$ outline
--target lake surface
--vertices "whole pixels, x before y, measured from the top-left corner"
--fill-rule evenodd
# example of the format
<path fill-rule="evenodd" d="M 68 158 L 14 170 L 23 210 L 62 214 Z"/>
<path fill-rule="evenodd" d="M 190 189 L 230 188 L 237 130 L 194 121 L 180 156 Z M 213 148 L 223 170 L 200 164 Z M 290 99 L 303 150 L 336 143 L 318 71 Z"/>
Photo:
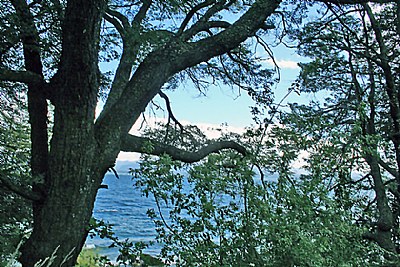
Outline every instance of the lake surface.
<path fill-rule="evenodd" d="M 99 189 L 98 195 L 94 207 L 93 217 L 99 220 L 103 220 L 107 223 L 113 224 L 113 230 L 116 236 L 121 240 L 129 239 L 130 241 L 137 242 L 141 241 L 145 242 L 154 241 L 156 234 L 154 225 L 150 218 L 147 217 L 146 213 L 148 209 L 156 207 L 153 199 L 143 196 L 139 189 L 134 187 L 131 175 L 119 175 L 119 179 L 112 174 L 107 174 L 104 179 L 103 184 L 108 185 L 108 189 Z M 86 242 L 86 246 L 91 248 L 95 247 L 100 254 L 108 256 L 111 260 L 115 260 L 118 255 L 118 248 L 108 248 L 112 241 L 98 237 L 90 238 L 89 236 Z M 155 244 L 144 252 L 154 255 L 158 254 L 160 250 L 160 245 Z"/>

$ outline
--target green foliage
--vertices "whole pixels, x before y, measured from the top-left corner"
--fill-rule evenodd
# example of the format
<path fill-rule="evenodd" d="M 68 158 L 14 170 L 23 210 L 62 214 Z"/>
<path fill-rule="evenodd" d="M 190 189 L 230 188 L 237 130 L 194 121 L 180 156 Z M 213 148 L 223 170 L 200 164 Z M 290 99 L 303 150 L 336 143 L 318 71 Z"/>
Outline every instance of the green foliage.
<path fill-rule="evenodd" d="M 338 13 L 329 15 L 321 21 L 308 24 L 298 35 L 300 41 L 299 52 L 311 58 L 310 62 L 301 65 L 300 84 L 300 92 L 314 93 L 321 102 L 312 102 L 307 105 L 292 105 L 290 113 L 282 117 L 282 122 L 305 135 L 310 140 L 307 151 L 311 154 L 306 165 L 312 175 L 321 177 L 328 181 L 338 201 L 357 214 L 357 219 L 373 232 L 377 229 L 375 222 L 385 218 L 391 217 L 396 221 L 393 225 L 393 229 L 399 228 L 398 195 L 390 186 L 396 176 L 391 170 L 398 171 L 395 144 L 392 134 L 396 128 L 391 117 L 390 103 L 394 100 L 389 100 L 388 83 L 392 78 L 398 89 L 399 82 L 395 74 L 391 74 L 380 65 L 377 55 L 385 52 L 380 48 L 384 46 L 391 51 L 387 59 L 394 71 L 398 66 L 399 54 L 394 45 L 399 36 L 394 30 L 396 23 L 396 6 L 389 4 L 385 8 L 373 10 L 374 16 L 380 25 L 379 33 L 373 30 L 371 20 L 366 14 L 366 10 L 334 10 Z M 396 231 L 392 231 L 390 240 L 398 249 L 398 237 Z M 383 36 L 383 43 L 378 45 L 378 34 Z"/>
<path fill-rule="evenodd" d="M 29 158 L 29 150 L 30 146 L 29 135 L 29 128 L 26 121 L 26 111 L 24 106 L 19 101 L 17 106 L 10 105 L 9 99 L 21 97 L 16 91 L 13 95 L 0 90 L 0 177 L 7 178 L 14 183 L 25 187 L 30 184 L 32 180 L 30 175 Z M 0 233 L 1 231 L 0 240 L 0 262 L 7 260 L 10 254 L 14 252 L 18 244 L 31 224 L 31 214 L 30 203 L 21 197 L 15 194 L 2 185 L 4 184 L 0 181 Z"/>
<path fill-rule="evenodd" d="M 112 225 L 92 218 L 90 222 L 89 231 L 89 235 L 92 239 L 96 235 L 103 239 L 108 239 L 112 241 L 112 244 L 108 248 L 118 248 L 119 254 L 115 263 L 126 266 L 126 265 L 133 266 L 156 266 L 160 265 L 161 260 L 142 252 L 147 247 L 153 243 L 135 242 L 128 241 L 130 239 L 121 240 L 116 236 L 112 229 Z M 114 266 L 112 262 L 105 256 L 101 256 L 94 250 L 83 250 L 83 252 L 78 259 L 78 266 Z"/>
<path fill-rule="evenodd" d="M 187 165 L 174 161 L 167 155 L 160 157 L 144 156 L 139 169 L 133 171 L 136 183 L 142 190 L 144 194 L 154 196 L 158 209 L 147 211 L 157 227 L 157 239 L 163 246 L 160 256 L 170 263 L 174 262 L 179 266 L 367 266 L 375 266 L 381 264 L 381 251 L 375 245 L 366 245 L 362 238 L 365 229 L 356 224 L 356 215 L 335 198 L 328 183 L 320 176 L 310 174 L 297 176 L 291 172 L 290 164 L 298 155 L 301 139 L 286 129 L 277 127 L 270 132 L 269 139 L 259 147 L 249 140 L 260 139 L 261 131 L 249 131 L 240 138 L 251 149 L 258 149 L 257 158 L 244 158 L 231 151 L 211 155 L 199 163 Z M 272 170 L 279 174 L 277 179 L 260 177 L 254 172 L 258 170 Z"/>
<path fill-rule="evenodd" d="M 294 87 L 301 92 L 324 95 L 322 103 L 315 101 L 307 105 L 291 104 L 291 114 L 281 114 L 281 126 L 268 129 L 249 130 L 242 136 L 234 135 L 222 136 L 221 140 L 234 139 L 245 145 L 253 156 L 242 157 L 231 150 L 211 155 L 197 164 L 187 165 L 175 161 L 166 155 L 159 157 L 144 156 L 140 169 L 134 171 L 137 186 L 143 189 L 143 194 L 155 197 L 157 209 L 147 212 L 157 225 L 158 239 L 164 246 L 160 256 L 180 266 L 372 266 L 384 264 L 381 250 L 363 240 L 362 235 L 368 230 L 374 230 L 379 211 L 370 193 L 376 188 L 369 159 L 384 158 L 389 166 L 384 176 L 383 194 L 391 192 L 388 198 L 398 228 L 398 194 L 389 174 L 397 155 L 391 142 L 393 131 L 388 107 L 390 103 L 385 93 L 388 74 L 380 67 L 386 59 L 396 72 L 399 68 L 398 29 L 398 5 L 385 5 L 385 9 L 377 13 L 381 33 L 389 52 L 388 59 L 378 43 L 364 10 L 329 6 L 328 18 L 305 25 L 301 31 L 296 28 L 304 22 L 305 12 L 312 1 L 286 1 L 267 22 L 276 25 L 282 23 L 284 27 L 275 29 L 279 43 L 288 31 L 299 43 L 299 54 L 312 58 L 310 62 L 301 64 L 301 74 Z M 145 1 L 115 1 L 109 1 L 108 10 L 120 12 L 115 17 L 125 29 L 122 33 L 109 27 L 112 22 L 104 22 L 100 42 L 100 62 L 114 62 L 124 53 L 131 55 L 122 61 L 128 70 L 125 80 L 138 76 L 134 72 L 150 53 L 180 42 L 191 42 L 217 35 L 224 27 L 213 27 L 199 31 L 188 37 L 179 37 L 181 32 L 202 20 L 215 22 L 226 19 L 225 14 L 241 15 L 255 1 L 211 1 L 189 0 L 154 1 L 142 21 L 137 22 L 135 18 Z M 258 56 L 257 44 L 262 46 L 272 56 L 267 43 L 261 39 L 261 31 L 251 33 L 254 42 L 247 41 L 225 54 L 188 68 L 171 78 L 165 88 L 176 88 L 182 80 L 190 80 L 202 95 L 210 84 L 226 85 L 246 91 L 254 101 L 267 107 L 273 102 L 271 87 L 276 81 L 276 70 L 268 68 Z M 23 71 L 24 61 L 20 39 L 24 31 L 38 31 L 38 45 L 30 48 L 39 52 L 43 65 L 45 79 L 50 81 L 57 69 L 61 50 L 61 29 L 66 1 L 28 1 L 36 29 L 27 29 L 25 24 L 19 21 L 9 1 L 0 1 L 1 57 L 1 68 Z M 16 185 L 27 188 L 40 177 L 29 177 L 29 130 L 23 108 L 14 98 L 15 106 L 7 102 L 10 97 L 25 97 L 25 89 L 3 82 L 0 93 L 0 174 Z M 0 225 L 1 261 L 6 261 L 32 220 L 29 205 L 10 191 L 3 181 L 0 193 Z M 145 133 L 153 138 L 189 151 L 194 151 L 209 141 L 196 127 L 187 127 L 178 131 L 169 126 L 159 131 Z M 147 244 L 119 240 L 105 222 L 92 221 L 92 227 L 100 237 L 111 239 L 121 252 L 117 260 L 120 264 L 135 264 L 138 258 L 153 260 L 142 253 Z M 97 256 L 93 251 L 86 251 L 81 255 L 79 266 L 106 266 L 108 259 Z M 307 173 L 299 176 L 293 173 L 292 164 L 305 150 L 308 156 L 304 167 Z M 99 95 L 105 98 L 110 87 L 112 72 L 101 74 Z M 253 115 L 263 114 L 263 108 L 259 106 L 252 108 Z M 394 226 L 393 239 L 398 243 L 398 231 Z M 193 11 L 186 24 L 177 25 Z M 276 179 L 265 179 L 266 174 L 278 175 Z M 146 152 L 153 149 L 150 141 L 146 146 Z M 195 8 L 208 3 L 210 8 Z M 394 83 L 398 88 L 398 77 L 394 76 Z M 355 171 L 361 180 L 354 181 Z"/>

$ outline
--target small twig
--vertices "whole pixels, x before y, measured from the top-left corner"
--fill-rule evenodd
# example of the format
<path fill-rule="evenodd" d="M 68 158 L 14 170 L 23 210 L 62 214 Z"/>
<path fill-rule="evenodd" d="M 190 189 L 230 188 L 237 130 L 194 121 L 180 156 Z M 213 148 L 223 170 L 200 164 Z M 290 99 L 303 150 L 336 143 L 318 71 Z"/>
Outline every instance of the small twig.
<path fill-rule="evenodd" d="M 183 134 L 184 130 L 184 128 L 182 124 L 177 120 L 172 111 L 172 110 L 169 99 L 167 95 L 161 91 L 159 91 L 159 93 L 160 97 L 164 99 L 167 108 L 168 114 L 168 119 L 166 137 L 164 138 L 167 138 L 168 132 L 168 127 L 170 123 L 171 120 L 177 125 L 179 126 L 181 134 Z"/>
<path fill-rule="evenodd" d="M 358 180 L 352 181 L 354 180 L 351 180 L 345 183 L 341 182 L 343 183 L 338 183 L 334 185 L 328 189 L 330 191 L 336 188 L 341 185 L 345 185 L 347 184 L 354 185 L 359 183 L 365 180 L 370 177 L 371 174 L 369 173 L 367 174 Z"/>
<path fill-rule="evenodd" d="M 144 124 L 148 122 L 147 121 L 144 113 L 142 113 L 142 117 L 143 119 L 140 125 L 139 130 L 139 131 L 143 129 Z"/>
<path fill-rule="evenodd" d="M 267 189 L 267 187 L 265 181 L 265 176 L 261 168 L 258 164 L 254 164 L 254 165 L 258 170 L 260 174 L 260 178 L 263 186 L 266 191 Z"/>
<path fill-rule="evenodd" d="M 117 179 L 119 179 L 119 176 L 115 168 L 114 167 L 110 167 L 110 170 L 113 172 Z"/>
<path fill-rule="evenodd" d="M 266 42 L 260 37 L 256 35 L 255 36 L 257 43 L 258 43 L 262 46 L 264 50 L 270 57 L 274 65 L 276 70 L 277 70 L 278 77 L 278 81 L 279 81 L 281 77 L 280 68 L 277 63 L 273 54 L 273 53 Z"/>

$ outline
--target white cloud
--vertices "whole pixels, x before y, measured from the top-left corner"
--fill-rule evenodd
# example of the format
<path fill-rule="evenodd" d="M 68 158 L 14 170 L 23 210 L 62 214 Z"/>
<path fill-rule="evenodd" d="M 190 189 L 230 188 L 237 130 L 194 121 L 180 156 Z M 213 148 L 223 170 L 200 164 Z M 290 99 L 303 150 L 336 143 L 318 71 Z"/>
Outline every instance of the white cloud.
<path fill-rule="evenodd" d="M 192 125 L 196 125 L 209 139 L 218 138 L 224 133 L 228 133 L 231 132 L 240 134 L 245 132 L 245 127 L 238 127 L 227 125 L 221 125 L 209 123 L 201 122 L 191 122 L 183 120 L 178 120 L 183 126 Z M 151 118 L 146 118 L 146 122 L 142 124 L 143 120 L 138 120 L 135 124 L 130 131 L 130 133 L 136 135 L 140 135 L 140 131 L 144 129 L 147 126 L 152 128 L 157 126 L 155 125 L 160 122 L 167 123 L 167 119 L 165 118 L 149 117 Z M 139 129 L 142 127 L 143 129 Z"/>
<path fill-rule="evenodd" d="M 279 68 L 284 69 L 299 69 L 298 63 L 297 61 L 289 60 L 275 60 L 275 61 Z M 267 59 L 266 61 L 269 65 L 273 66 L 275 65 L 273 60 L 271 59 Z"/>
<path fill-rule="evenodd" d="M 298 156 L 297 160 L 293 161 L 291 165 L 292 168 L 298 170 L 304 170 L 304 168 L 307 162 L 305 161 L 309 158 L 310 154 L 308 151 L 306 151 L 302 150 Z"/>
<path fill-rule="evenodd" d="M 210 139 L 217 138 L 221 137 L 222 134 L 231 132 L 240 134 L 245 132 L 247 130 L 243 127 L 238 127 L 226 125 L 218 125 L 207 123 L 198 123 L 194 124 Z"/>
<path fill-rule="evenodd" d="M 128 162 L 138 161 L 140 158 L 140 153 L 130 152 L 125 152 L 121 151 L 118 156 L 117 161 L 130 161 Z"/>

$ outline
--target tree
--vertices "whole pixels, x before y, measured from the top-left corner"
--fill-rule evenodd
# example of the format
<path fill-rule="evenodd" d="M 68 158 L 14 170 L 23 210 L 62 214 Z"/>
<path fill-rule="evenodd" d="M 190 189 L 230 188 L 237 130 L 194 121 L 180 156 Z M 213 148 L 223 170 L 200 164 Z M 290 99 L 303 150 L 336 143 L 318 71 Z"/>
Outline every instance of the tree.
<path fill-rule="evenodd" d="M 2 38 L 0 80 L 25 84 L 30 124 L 32 190 L 9 186 L 16 193 L 32 201 L 34 227 L 29 239 L 22 247 L 20 260 L 24 266 L 31 266 L 56 252 L 57 257 L 52 264 L 72 266 L 84 243 L 97 191 L 107 170 L 112 167 L 119 152 L 124 151 L 146 152 L 143 147 L 150 140 L 130 135 L 129 131 L 146 107 L 165 85 L 172 85 L 178 74 L 185 73 L 201 86 L 201 79 L 192 74 L 204 73 L 202 63 L 206 64 L 206 72 L 215 77 L 228 77 L 227 81 L 236 84 L 240 77 L 262 77 L 258 79 L 245 79 L 241 87 L 248 88 L 254 86 L 251 92 L 254 97 L 264 94 L 269 81 L 260 82 L 265 71 L 248 56 L 245 41 L 273 28 L 272 16 L 282 1 L 265 0 L 251 1 L 158 1 L 144 0 L 135 2 L 127 1 L 85 1 L 79 0 L 61 1 L 51 0 L 43 1 L 5 0 L 0 2 Z M 158 142 L 152 142 L 154 150 L 149 153 L 157 154 L 168 153 L 172 158 L 186 162 L 195 161 L 208 154 L 226 148 L 232 148 L 244 154 L 243 148 L 234 142 L 227 141 L 207 145 L 198 153 L 186 151 Z M 95 119 L 95 108 L 104 78 L 99 71 L 99 55 L 107 59 L 115 54 L 118 62 L 102 113 Z M 54 106 L 53 121 L 50 139 L 48 135 L 48 101 Z M 223 21 L 222 12 L 240 13 L 240 17 L 233 23 Z M 110 54 L 100 54 L 100 47 L 112 48 Z M 351 4 L 369 1 L 338 1 L 333 3 Z M 2 184 L 9 184 L 13 180 L 2 176 Z M 226 62 L 239 67 L 228 69 L 223 66 Z"/>
<path fill-rule="evenodd" d="M 134 179 L 144 194 L 154 197 L 157 208 L 148 210 L 148 214 L 153 220 L 157 230 L 157 239 L 162 243 L 161 257 L 167 261 L 180 266 L 358 266 L 387 266 L 381 249 L 375 244 L 367 244 L 361 236 L 367 228 L 354 222 L 358 219 L 358 213 L 350 209 L 331 192 L 331 185 L 324 175 L 297 175 L 291 171 L 290 165 L 297 159 L 299 150 L 309 141 L 292 129 L 273 125 L 263 139 L 259 129 L 248 129 L 243 135 L 231 134 L 221 137 L 221 139 L 234 139 L 243 144 L 250 153 L 243 157 L 229 151 L 211 155 L 201 161 L 189 165 L 173 160 L 167 155 L 160 157 L 145 155 L 138 169 L 133 171 Z M 164 128 L 158 128 L 147 133 L 155 139 Z M 271 174 L 278 174 L 276 178 L 267 177 Z"/>
<path fill-rule="evenodd" d="M 399 56 L 397 46 L 398 33 L 396 28 L 399 18 L 396 14 L 399 4 L 386 5 L 384 9 L 373 11 L 369 5 L 365 4 L 353 8 L 344 9 L 326 5 L 331 15 L 323 20 L 307 25 L 299 35 L 301 53 L 314 59 L 309 63 L 303 64 L 300 79 L 300 87 L 302 92 L 323 93 L 328 97 L 324 97 L 322 103 L 314 102 L 308 106 L 300 105 L 292 105 L 292 113 L 285 120 L 288 124 L 315 141 L 307 150 L 311 153 L 310 168 L 313 175 L 326 177 L 331 180 L 336 196 L 344 202 L 351 200 L 350 196 L 373 191 L 373 198 L 368 197 L 360 204 L 353 201 L 348 202 L 348 208 L 363 210 L 359 215 L 359 220 L 370 228 L 364 237 L 375 242 L 389 253 L 385 256 L 390 259 L 398 252 L 398 223 L 399 217 L 398 208 L 399 202 L 398 179 L 399 175 L 397 145 L 397 114 L 399 82 L 394 70 L 398 67 Z M 361 175 L 358 180 L 353 177 L 356 172 Z"/>

